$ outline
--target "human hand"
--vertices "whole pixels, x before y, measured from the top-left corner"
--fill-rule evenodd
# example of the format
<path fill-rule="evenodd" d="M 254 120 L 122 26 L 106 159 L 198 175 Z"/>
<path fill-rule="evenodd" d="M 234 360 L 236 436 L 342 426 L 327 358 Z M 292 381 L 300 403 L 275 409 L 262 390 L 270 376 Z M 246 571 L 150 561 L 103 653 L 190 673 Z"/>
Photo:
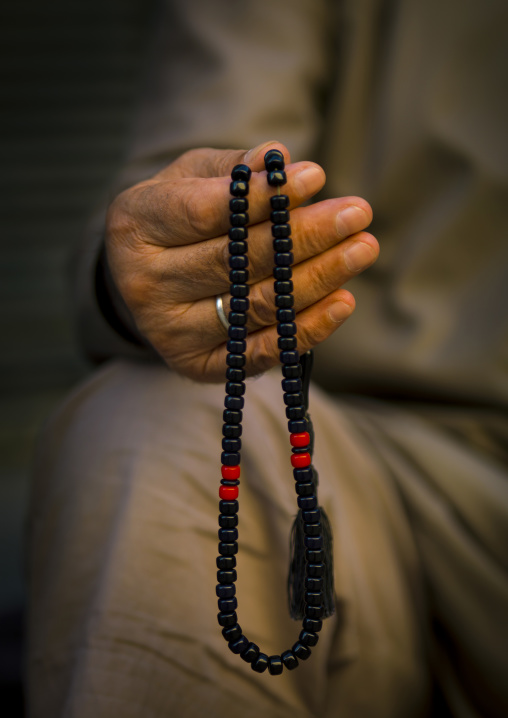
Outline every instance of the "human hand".
<path fill-rule="evenodd" d="M 293 275 L 298 345 L 301 353 L 320 343 L 341 325 L 354 310 L 354 297 L 341 285 L 376 261 L 379 249 L 376 238 L 363 231 L 370 223 L 373 214 L 367 202 L 357 197 L 325 200 L 306 207 L 299 206 L 318 192 L 325 183 L 325 172 L 311 161 L 289 164 L 289 153 L 283 145 L 270 141 L 248 152 L 204 148 L 187 152 L 150 180 L 138 184 L 119 195 L 109 208 L 106 225 L 106 252 L 111 275 L 136 327 L 173 370 L 199 381 L 220 381 L 225 374 L 227 334 L 216 313 L 215 295 L 224 294 L 224 309 L 228 314 L 229 264 L 228 237 L 230 172 L 237 163 L 246 163 L 252 170 L 249 195 L 249 266 L 250 302 L 246 356 L 247 375 L 259 374 L 279 363 L 273 284 L 273 255 L 269 199 L 275 190 L 267 184 L 263 158 L 268 149 L 278 149 L 284 154 L 288 181 L 282 190 L 290 199 L 294 262 Z"/>

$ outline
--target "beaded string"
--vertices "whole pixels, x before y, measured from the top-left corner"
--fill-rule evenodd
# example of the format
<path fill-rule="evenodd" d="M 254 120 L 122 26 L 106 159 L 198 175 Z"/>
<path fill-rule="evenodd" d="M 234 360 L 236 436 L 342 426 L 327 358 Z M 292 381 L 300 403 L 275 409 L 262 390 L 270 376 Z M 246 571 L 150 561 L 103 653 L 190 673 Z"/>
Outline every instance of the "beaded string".
<path fill-rule="evenodd" d="M 312 428 L 307 412 L 306 392 L 302 380 L 302 363 L 297 347 L 292 275 L 293 259 L 288 195 L 281 194 L 281 186 L 287 182 L 283 156 L 278 150 L 271 150 L 264 156 L 268 184 L 278 190 L 270 199 L 274 258 L 274 283 L 278 341 L 283 378 L 282 387 L 292 451 L 291 457 L 299 512 L 303 525 L 305 560 L 303 616 L 302 630 L 293 646 L 279 655 L 268 656 L 244 635 L 237 619 L 236 578 L 236 556 L 238 549 L 238 508 L 242 415 L 244 405 L 247 320 L 249 306 L 248 265 L 248 195 L 251 170 L 244 164 L 236 165 L 231 174 L 230 227 L 229 233 L 230 305 L 227 349 L 226 390 L 221 461 L 222 480 L 219 490 L 219 555 L 217 559 L 217 573 L 218 621 L 230 650 L 252 666 L 253 670 L 260 673 L 268 670 L 271 675 L 281 675 L 284 667 L 291 671 L 310 656 L 312 647 L 318 642 L 323 616 L 330 615 L 333 610 L 326 612 L 323 585 L 326 568 L 324 563 L 322 513 L 316 497 L 316 473 L 312 466 Z"/>

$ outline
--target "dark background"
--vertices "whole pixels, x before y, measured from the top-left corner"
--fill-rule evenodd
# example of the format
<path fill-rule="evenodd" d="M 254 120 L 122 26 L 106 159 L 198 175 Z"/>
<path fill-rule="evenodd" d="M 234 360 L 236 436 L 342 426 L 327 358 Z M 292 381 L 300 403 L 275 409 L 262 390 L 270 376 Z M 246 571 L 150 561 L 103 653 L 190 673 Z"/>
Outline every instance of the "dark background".
<path fill-rule="evenodd" d="M 88 216 L 97 203 L 122 160 L 135 104 L 142 84 L 143 66 L 156 0 L 66 0 L 1 2 L 0 7 L 0 119 L 1 214 L 0 235 L 0 387 L 0 711 L 7 718 L 23 715 L 21 690 L 23 615 L 26 591 L 23 563 L 23 538 L 34 441 L 43 421 L 67 391 L 91 369 L 80 355 L 74 335 L 67 269 L 70 253 L 82 234 Z"/>

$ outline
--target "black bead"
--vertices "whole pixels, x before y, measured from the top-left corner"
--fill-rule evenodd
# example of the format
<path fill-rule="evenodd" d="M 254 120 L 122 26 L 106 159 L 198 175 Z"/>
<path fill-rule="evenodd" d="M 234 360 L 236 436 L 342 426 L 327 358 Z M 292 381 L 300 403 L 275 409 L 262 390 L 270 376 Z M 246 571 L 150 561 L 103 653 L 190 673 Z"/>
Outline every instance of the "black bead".
<path fill-rule="evenodd" d="M 258 646 L 252 642 L 248 644 L 248 645 L 241 654 L 241 658 L 248 663 L 252 663 L 258 656 L 260 651 Z"/>
<path fill-rule="evenodd" d="M 274 255 L 274 262 L 277 268 L 290 268 L 290 265 L 292 265 L 294 260 L 293 252 L 276 252 Z"/>
<path fill-rule="evenodd" d="M 305 418 L 305 407 L 302 405 L 298 406 L 288 406 L 286 409 L 286 417 L 291 420 L 296 420 Z M 288 395 L 291 396 L 299 396 L 298 395 Z"/>
<path fill-rule="evenodd" d="M 239 506 L 237 500 L 221 500 L 219 503 L 219 508 L 221 513 L 227 515 L 235 515 L 238 511 Z M 236 566 L 236 558 L 234 561 L 231 567 Z M 224 566 L 220 566 L 221 569 Z"/>
<path fill-rule="evenodd" d="M 305 594 L 305 600 L 307 605 L 314 606 L 320 606 L 323 600 L 323 593 L 320 591 L 316 592 L 312 592 L 306 591 Z"/>
<path fill-rule="evenodd" d="M 229 543 L 220 542 L 218 548 L 218 550 L 221 555 L 228 556 L 236 555 L 238 551 L 238 544 L 235 542 Z"/>
<path fill-rule="evenodd" d="M 225 423 L 223 426 L 223 435 L 228 438 L 239 438 L 242 433 L 242 427 L 240 424 L 242 416 L 242 411 L 235 411 L 225 410 L 223 415 L 226 422 L 226 412 L 228 420 L 235 419 L 236 416 L 239 415 L 239 420 L 234 423 Z"/>
<path fill-rule="evenodd" d="M 275 280 L 282 281 L 286 281 L 291 280 L 292 276 L 292 270 L 290 266 L 275 266 L 273 269 L 273 276 Z"/>
<path fill-rule="evenodd" d="M 218 584 L 216 587 L 216 594 L 218 598 L 223 599 L 229 599 L 234 597 L 236 593 L 236 586 L 233 584 Z"/>
<path fill-rule="evenodd" d="M 297 454 L 308 453 L 309 451 L 309 445 L 302 447 L 292 447 L 291 451 L 292 451 L 293 454 Z"/>
<path fill-rule="evenodd" d="M 231 642 L 227 645 L 234 654 L 240 654 L 248 646 L 249 642 L 246 637 L 242 635 L 234 641 Z"/>
<path fill-rule="evenodd" d="M 247 284 L 249 277 L 249 273 L 247 269 L 232 269 L 229 273 L 229 281 L 233 284 Z"/>
<path fill-rule="evenodd" d="M 249 220 L 249 215 L 245 212 L 238 213 L 232 213 L 230 216 L 230 224 L 234 227 L 242 227 L 248 224 Z"/>
<path fill-rule="evenodd" d="M 226 358 L 226 365 L 236 368 L 241 368 L 245 365 L 246 361 L 246 357 L 242 354 L 234 353 L 229 353 Z"/>
<path fill-rule="evenodd" d="M 229 453 L 238 452 L 241 450 L 241 439 L 222 438 L 222 450 Z M 233 399 L 238 400 L 238 397 L 225 397 L 228 399 Z"/>
<path fill-rule="evenodd" d="M 303 512 L 302 515 L 303 521 L 310 524 L 317 523 L 321 520 L 321 513 L 319 509 L 314 509 L 316 510 Z M 305 471 L 305 469 L 296 469 L 293 471 Z M 311 475 L 308 479 L 312 479 L 312 470 L 310 470 Z M 301 478 L 296 480 L 302 480 Z"/>
<path fill-rule="evenodd" d="M 232 171 L 231 176 L 232 180 L 237 181 L 243 181 L 247 182 L 250 180 L 252 172 L 250 168 L 245 164 L 242 163 L 235 166 Z"/>
<path fill-rule="evenodd" d="M 246 326 L 229 325 L 228 330 L 228 338 L 235 340 L 242 340 L 246 339 L 247 335 L 247 330 Z"/>
<path fill-rule="evenodd" d="M 238 540 L 238 528 L 219 528 L 218 533 L 219 540 L 227 543 L 234 542 Z"/>
<path fill-rule="evenodd" d="M 230 627 L 234 626 L 237 622 L 237 615 L 235 611 L 230 613 L 218 613 L 218 617 L 217 615 L 219 625 L 223 627 Z"/>
<path fill-rule="evenodd" d="M 298 641 L 294 645 L 291 650 L 299 659 L 304 660 L 308 659 L 311 654 L 311 650 L 306 646 L 302 643 Z"/>
<path fill-rule="evenodd" d="M 300 364 L 286 364 L 282 366 L 282 372 L 284 377 L 288 379 L 293 378 L 297 378 L 301 377 L 302 373 L 302 368 Z"/>
<path fill-rule="evenodd" d="M 287 178 L 286 174 L 284 170 L 275 170 L 267 173 L 267 181 L 269 185 L 274 187 L 283 185 L 287 182 Z"/>
<path fill-rule="evenodd" d="M 237 411 L 243 409 L 244 401 L 243 397 L 227 396 L 225 398 L 224 404 L 227 409 L 235 410 Z"/>
<path fill-rule="evenodd" d="M 226 641 L 231 642 L 236 640 L 242 636 L 242 629 L 238 623 L 231 627 L 226 627 L 222 629 L 222 634 Z"/>
<path fill-rule="evenodd" d="M 274 224 L 281 224 L 288 223 L 290 218 L 289 211 L 285 210 L 272 210 L 270 217 L 270 221 Z"/>
<path fill-rule="evenodd" d="M 322 533 L 322 526 L 320 522 L 316 523 L 304 523 L 304 533 L 309 536 L 320 536 Z"/>
<path fill-rule="evenodd" d="M 307 431 L 307 421 L 304 419 L 299 419 L 297 420 L 292 420 L 288 421 L 288 429 L 289 433 L 299 433 Z"/>
<path fill-rule="evenodd" d="M 295 364 L 299 362 L 299 355 L 298 351 L 286 351 L 280 352 L 279 356 L 281 363 L 286 364 Z"/>
<path fill-rule="evenodd" d="M 275 195 L 270 198 L 270 202 L 272 210 L 283 210 L 289 207 L 290 202 L 288 196 L 284 194 Z"/>
<path fill-rule="evenodd" d="M 285 281 L 274 281 L 274 291 L 276 295 L 286 295 L 290 296 L 294 289 L 293 283 L 290 279 Z M 277 303 L 277 296 L 276 301 Z"/>
<path fill-rule="evenodd" d="M 247 194 L 248 196 L 249 188 L 248 182 L 241 180 L 235 180 L 230 183 L 230 194 L 236 197 L 245 197 Z"/>
<path fill-rule="evenodd" d="M 325 564 L 321 562 L 317 563 L 307 563 L 307 576 L 319 578 L 323 577 L 325 570 Z"/>
<path fill-rule="evenodd" d="M 322 628 L 323 623 L 322 620 L 305 617 L 302 623 L 303 627 L 306 631 L 315 633 L 319 632 Z"/>
<path fill-rule="evenodd" d="M 276 312 L 276 318 L 278 322 L 285 323 L 293 322 L 295 318 L 295 310 L 292 308 L 279 308 Z"/>
<path fill-rule="evenodd" d="M 249 206 L 248 199 L 245 197 L 241 198 L 235 197 L 229 200 L 229 206 L 230 212 L 235 213 L 244 213 L 248 210 Z"/>
<path fill-rule="evenodd" d="M 288 322 L 286 323 L 282 323 L 277 326 L 277 331 L 280 336 L 292 336 L 296 334 L 297 328 L 295 322 Z"/>
<path fill-rule="evenodd" d="M 293 379 L 286 379 L 282 380 L 282 388 L 284 392 L 289 393 L 298 393 L 302 391 L 302 382 L 300 378 Z"/>
<path fill-rule="evenodd" d="M 246 242 L 248 235 L 248 231 L 246 227 L 238 226 L 229 228 L 228 232 L 228 236 L 231 241 L 229 242 L 228 246 L 230 254 L 242 254 L 248 252 L 248 243 Z M 234 249 L 235 245 L 238 245 L 236 249 Z"/>
<path fill-rule="evenodd" d="M 239 255 L 229 255 L 229 265 L 231 269 L 246 269 L 249 265 L 248 257 L 244 253 Z"/>
<path fill-rule="evenodd" d="M 300 508 L 303 510 L 306 509 L 311 509 L 316 508 L 318 504 L 316 495 L 312 496 L 304 497 L 299 496 L 297 500 L 298 506 Z"/>
<path fill-rule="evenodd" d="M 283 671 L 283 664 L 281 658 L 281 656 L 277 655 L 271 655 L 268 660 L 269 661 L 268 666 L 269 673 L 272 675 L 280 675 Z"/>
<path fill-rule="evenodd" d="M 312 550 L 307 548 L 305 551 L 306 561 L 310 564 L 316 564 L 324 562 L 324 553 L 323 549 Z"/>
<path fill-rule="evenodd" d="M 312 647 L 316 645 L 319 639 L 319 635 L 315 633 L 302 630 L 299 636 L 299 641 L 304 645 L 308 647 Z"/>
<path fill-rule="evenodd" d="M 322 591 L 324 582 L 322 577 L 311 577 L 307 576 L 305 580 L 305 587 L 307 591 L 314 592 Z"/>
<path fill-rule="evenodd" d="M 307 468 L 297 468 L 293 469 L 293 474 L 295 481 L 304 482 L 313 480 L 313 473 L 311 468 L 305 467 Z"/>
<path fill-rule="evenodd" d="M 220 485 L 229 486 L 238 486 L 240 482 L 238 479 L 226 479 L 222 478 L 220 482 L 222 484 Z"/>
<path fill-rule="evenodd" d="M 321 549 L 323 545 L 323 539 L 322 535 L 317 536 L 313 536 L 305 535 L 304 539 L 304 543 L 305 547 L 309 549 L 315 551 L 313 550 Z"/>
<path fill-rule="evenodd" d="M 230 241 L 228 245 L 228 250 L 230 255 L 245 255 L 248 251 L 248 242 L 243 240 L 239 241 Z M 245 229 L 243 228 L 234 228 L 237 229 Z M 230 239 L 233 240 L 233 238 Z"/>
<path fill-rule="evenodd" d="M 303 405 L 303 393 L 300 391 L 295 391 L 290 393 L 285 393 L 282 397 L 286 406 L 301 406 L 305 413 L 305 408 Z M 294 419 L 299 419 L 302 417 L 296 417 L 295 415 Z M 288 417 L 288 419 L 294 417 Z"/>
<path fill-rule="evenodd" d="M 267 152 L 264 157 L 265 169 L 268 171 L 272 171 L 284 169 L 285 164 L 283 154 L 279 150 L 273 149 Z"/>
<path fill-rule="evenodd" d="M 305 615 L 310 618 L 321 618 L 324 613 L 324 605 L 316 606 L 307 604 L 305 607 Z"/>
<path fill-rule="evenodd" d="M 283 337 L 279 336 L 277 342 L 279 350 L 283 351 L 297 349 L 297 338 L 294 336 L 287 337 Z"/>
<path fill-rule="evenodd" d="M 233 297 L 230 301 L 230 310 L 237 312 L 245 312 L 249 310 L 250 303 L 248 298 L 243 298 Z"/>
<path fill-rule="evenodd" d="M 226 599 L 219 599 L 218 602 L 219 611 L 223 613 L 229 613 L 237 610 L 238 604 L 236 597 Z"/>
<path fill-rule="evenodd" d="M 231 367 L 227 367 L 226 374 L 226 378 L 231 381 L 238 382 L 244 380 L 246 375 L 245 370 L 237 368 Z"/>
<path fill-rule="evenodd" d="M 243 298 L 248 296 L 249 292 L 249 285 L 242 283 L 237 284 L 231 284 L 229 290 L 231 296 L 235 297 L 239 297 Z"/>
<path fill-rule="evenodd" d="M 236 556 L 223 556 L 219 555 L 216 560 L 216 564 L 218 569 L 223 570 L 230 570 L 236 567 Z"/>
<path fill-rule="evenodd" d="M 251 663 L 251 667 L 255 672 L 262 673 L 267 669 L 268 665 L 268 656 L 264 653 L 260 652 L 255 660 Z"/>
<path fill-rule="evenodd" d="M 273 248 L 274 252 L 281 253 L 287 253 L 292 251 L 293 245 L 293 241 L 289 238 L 279 238 L 273 240 Z"/>
<path fill-rule="evenodd" d="M 240 454 L 237 452 L 227 452 L 225 451 L 221 453 L 221 463 L 225 466 L 237 466 L 240 462 Z"/>
<path fill-rule="evenodd" d="M 218 518 L 219 525 L 224 528 L 235 528 L 238 524 L 238 516 L 235 514 L 232 515 L 220 514 Z M 236 580 L 235 578 L 231 580 Z"/>
<path fill-rule="evenodd" d="M 295 485 L 295 490 L 298 495 L 303 497 L 310 496 L 314 493 L 314 486 L 313 482 L 299 483 L 298 481 Z"/>
<path fill-rule="evenodd" d="M 240 326 L 244 326 L 247 320 L 247 316 L 245 312 L 238 312 L 230 311 L 228 315 L 228 320 L 230 324 Z M 231 349 L 229 342 L 227 346 L 229 352 L 230 351 L 233 353 L 240 353 L 245 351 L 245 348 L 241 350 L 234 350 L 231 344 Z"/>
<path fill-rule="evenodd" d="M 294 304 L 294 298 L 292 294 L 282 294 L 284 293 L 275 295 L 275 304 L 278 308 L 285 309 L 291 309 Z M 278 282 L 274 284 L 279 284 Z M 280 284 L 285 284 L 284 282 Z"/>
<path fill-rule="evenodd" d="M 275 238 L 288 238 L 291 234 L 291 226 L 287 222 L 283 224 L 273 224 L 271 228 L 272 236 Z"/>
<path fill-rule="evenodd" d="M 291 650 L 286 650 L 281 656 L 282 661 L 287 670 L 293 670 L 298 667 L 299 663 L 297 659 Z"/>
<path fill-rule="evenodd" d="M 244 339 L 229 339 L 226 345 L 227 350 L 233 354 L 242 354 L 247 349 L 247 345 Z M 245 319 L 245 314 L 240 315 Z M 233 314 L 235 312 L 230 312 L 229 315 Z"/>
<path fill-rule="evenodd" d="M 226 391 L 228 395 L 237 397 L 242 396 L 245 392 L 245 382 L 226 382 Z"/>

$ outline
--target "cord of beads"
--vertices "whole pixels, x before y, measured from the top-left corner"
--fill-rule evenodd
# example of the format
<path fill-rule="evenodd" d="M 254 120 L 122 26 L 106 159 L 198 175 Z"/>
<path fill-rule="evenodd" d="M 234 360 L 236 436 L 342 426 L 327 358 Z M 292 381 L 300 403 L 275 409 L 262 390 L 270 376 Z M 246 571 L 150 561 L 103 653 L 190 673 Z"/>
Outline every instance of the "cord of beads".
<path fill-rule="evenodd" d="M 236 555 L 238 551 L 238 524 L 241 435 L 242 431 L 242 410 L 244 406 L 247 320 L 249 306 L 248 263 L 248 196 L 251 171 L 247 165 L 237 165 L 232 171 L 230 189 L 232 197 L 229 203 L 231 227 L 229 231 L 230 305 L 226 365 L 226 390 L 221 461 L 222 480 L 219 490 L 219 540 L 217 566 L 218 621 L 230 650 L 252 666 L 253 670 L 260 673 L 268 670 L 271 675 L 280 675 L 284 668 L 292 670 L 309 657 L 319 638 L 324 610 L 323 599 L 324 554 L 320 511 L 317 498 L 302 382 L 302 367 L 297 345 L 292 275 L 293 258 L 288 195 L 281 194 L 280 187 L 287 182 L 282 154 L 274 149 L 264 156 L 268 184 L 277 188 L 277 193 L 270 198 L 274 259 L 273 271 L 278 339 L 282 369 L 282 387 L 292 451 L 291 457 L 298 507 L 303 520 L 305 551 L 305 613 L 299 638 L 290 649 L 279 655 L 268 656 L 244 635 L 237 618 L 236 578 Z"/>

